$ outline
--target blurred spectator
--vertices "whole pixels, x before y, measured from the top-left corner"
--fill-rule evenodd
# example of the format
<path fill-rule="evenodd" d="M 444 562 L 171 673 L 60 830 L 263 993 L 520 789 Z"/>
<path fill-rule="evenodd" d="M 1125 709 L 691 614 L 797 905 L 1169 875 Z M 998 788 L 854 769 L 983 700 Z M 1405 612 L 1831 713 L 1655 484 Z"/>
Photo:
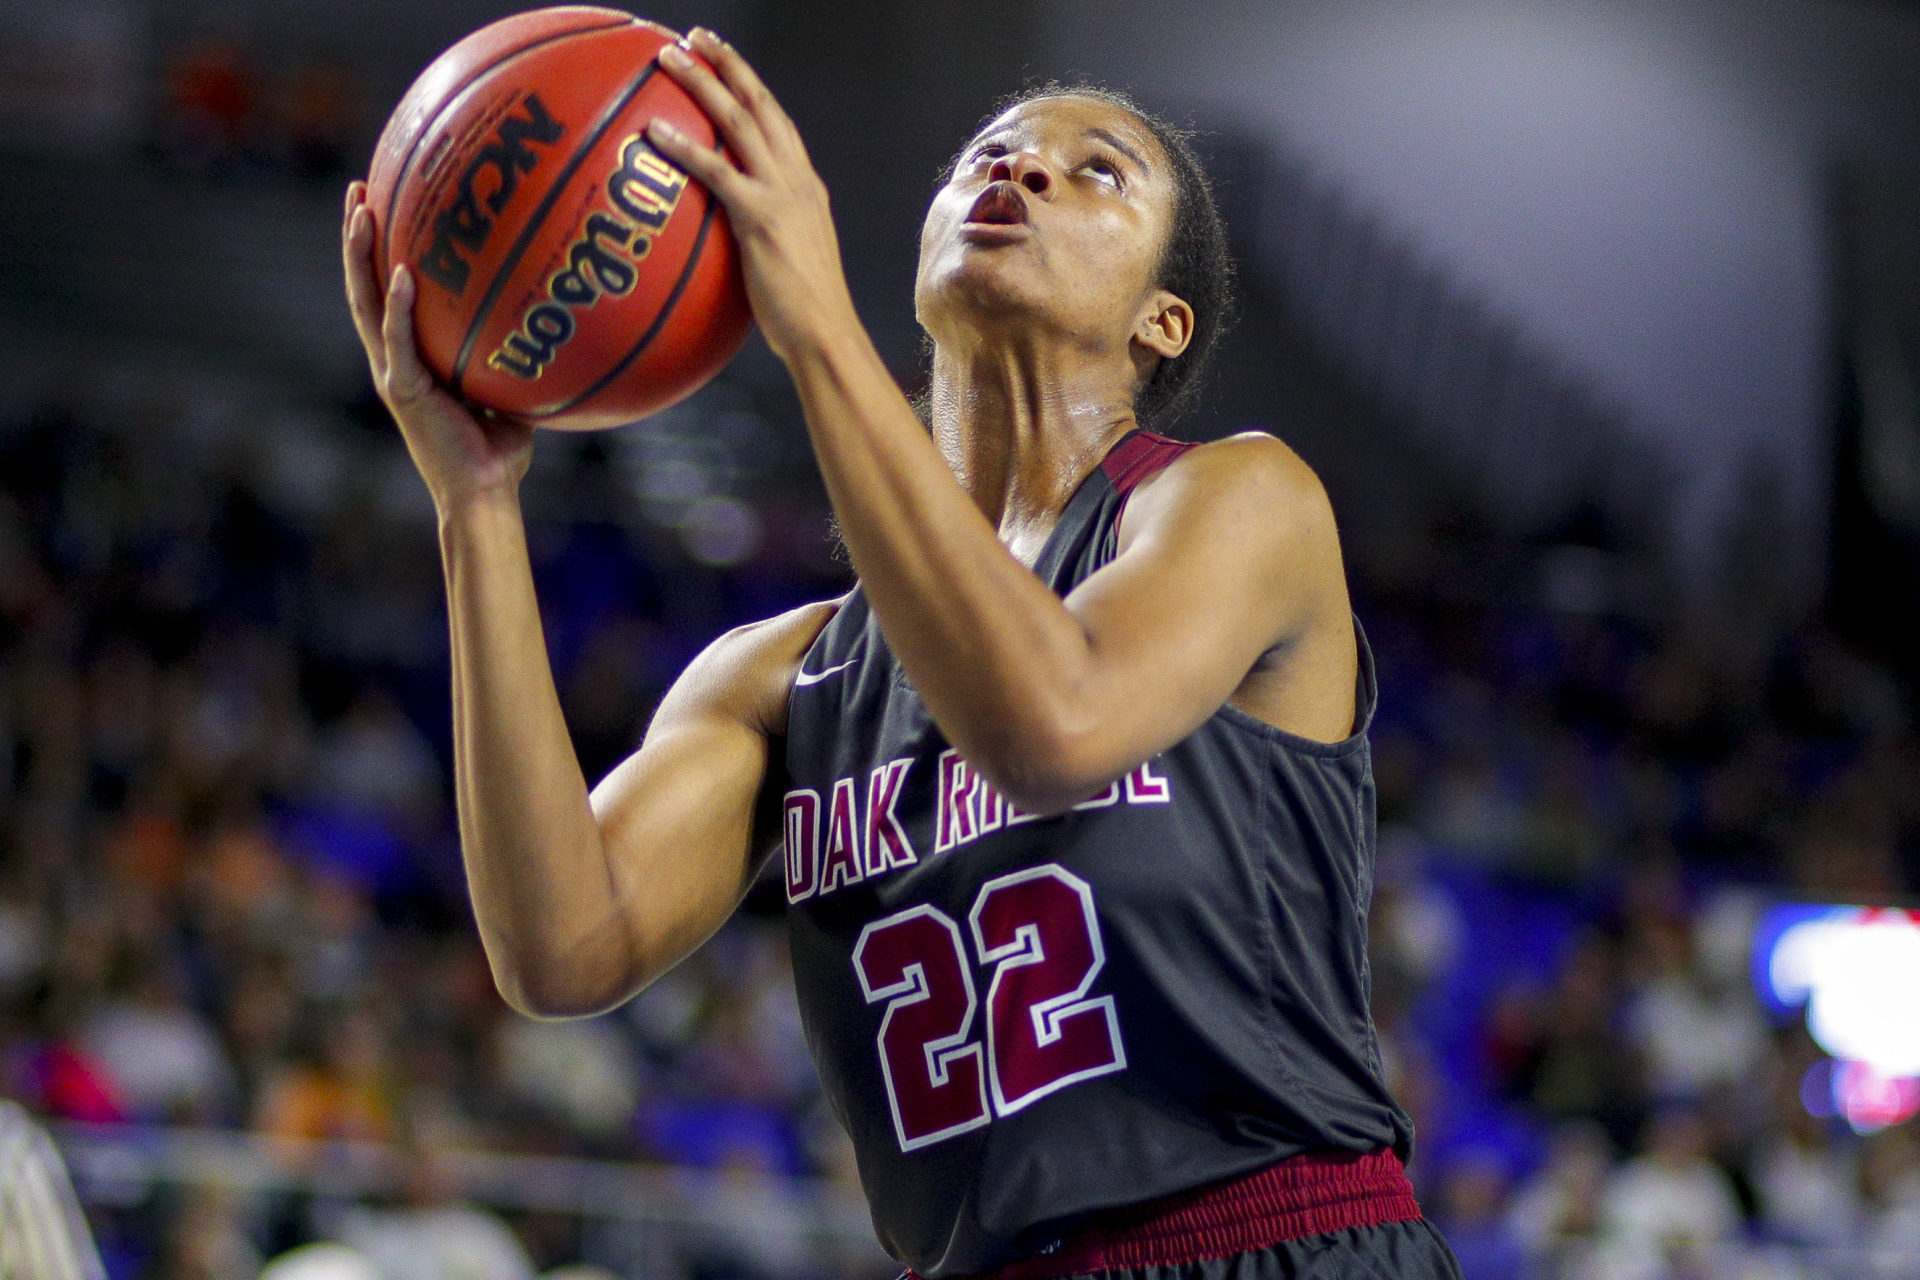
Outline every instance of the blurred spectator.
<path fill-rule="evenodd" d="M 170 163 L 190 173 L 205 176 L 223 176 L 247 159 L 259 125 L 260 86 L 250 55 L 236 40 L 209 36 L 183 47 L 167 66 L 159 136 L 161 154 Z"/>
<path fill-rule="evenodd" d="M 403 824 L 418 820 L 423 811 L 438 811 L 440 800 L 439 769 L 430 747 L 390 694 L 374 686 L 362 687 L 342 717 L 317 736 L 307 784 L 311 799 L 324 806 L 387 817 Z"/>
<path fill-rule="evenodd" d="M 160 730 L 160 684 L 158 668 L 144 647 L 124 637 L 110 637 L 93 660 L 86 681 L 89 795 L 105 811 L 121 808 L 154 753 Z"/>
<path fill-rule="evenodd" d="M 764 1172 L 747 1159 L 730 1164 L 716 1194 L 722 1223 L 739 1224 L 740 1230 L 707 1230 L 698 1234 L 688 1251 L 684 1270 L 693 1277 L 727 1277 L 731 1280 L 762 1280 L 799 1273 L 807 1263 L 806 1233 L 809 1226 L 803 1208 L 760 1175 Z"/>
<path fill-rule="evenodd" d="M 10 1089 L 44 1115 L 56 1118 L 93 1123 L 109 1123 L 131 1119 L 130 1110 L 119 1096 L 109 1070 L 57 1027 L 30 1049 L 12 1071 L 18 1081 L 10 1084 Z"/>
<path fill-rule="evenodd" d="M 0 1005 L 10 1004 L 20 999 L 44 974 L 48 961 L 52 940 L 38 886 L 27 868 L 15 856 L 0 864 Z"/>
<path fill-rule="evenodd" d="M 1889 796 L 1858 785 L 1827 795 L 1811 812 L 1788 851 L 1790 873 L 1794 885 L 1808 897 L 1873 903 L 1901 895 L 1903 887 Z M 1900 794 L 1907 787 L 1896 787 L 1891 794 Z"/>
<path fill-rule="evenodd" d="M 1596 802 L 1590 764 L 1582 744 L 1545 723 L 1534 730 L 1543 744 L 1535 764 L 1536 777 L 1523 869 L 1535 879 L 1551 883 L 1580 883 L 1592 877 L 1603 865 L 1612 833 Z"/>
<path fill-rule="evenodd" d="M 1511 1079 L 1515 1092 L 1552 1120 L 1588 1119 L 1599 1123 L 1621 1144 L 1636 1132 L 1644 1116 L 1641 1067 L 1632 1047 L 1616 1028 L 1618 993 L 1615 952 L 1596 932 L 1577 937 L 1554 983 L 1542 1002 L 1524 1051 L 1502 1050 L 1525 1064 Z"/>
<path fill-rule="evenodd" d="M 180 805 L 157 780 L 142 787 L 103 835 L 106 865 L 123 891 L 157 904 L 170 903 L 179 892 L 186 867 L 188 837 L 179 816 Z"/>
<path fill-rule="evenodd" d="M 1920 1132 L 1911 1123 L 1881 1131 L 1867 1139 L 1860 1163 L 1860 1181 L 1866 1210 L 1861 1239 L 1876 1275 L 1889 1278 L 1915 1275 L 1915 1260 L 1920 1258 Z"/>
<path fill-rule="evenodd" d="M 1511 867 L 1522 859 L 1527 837 L 1527 817 L 1517 779 L 1502 770 L 1500 759 L 1488 745 L 1467 745 L 1445 757 L 1420 809 L 1419 827 L 1430 840 L 1452 854 L 1492 866 Z"/>
<path fill-rule="evenodd" d="M 1714 1087 L 1740 1083 L 1761 1059 L 1765 1033 L 1745 981 L 1713 982 L 1696 954 L 1691 922 L 1684 914 L 1677 912 L 1642 921 L 1633 936 L 1635 977 L 1624 1024 L 1640 1060 L 1646 1064 L 1648 1086 L 1657 1098 L 1695 1097 Z"/>
<path fill-rule="evenodd" d="M 1451 967 L 1459 951 L 1462 924 L 1458 907 L 1450 896 L 1422 874 L 1424 851 L 1417 837 L 1402 827 L 1382 830 L 1377 854 L 1375 895 L 1369 917 L 1370 957 L 1376 994 L 1390 988 L 1399 1000 L 1410 1004 L 1423 993 L 1428 983 Z"/>
<path fill-rule="evenodd" d="M 263 1261 L 248 1234 L 240 1196 L 222 1187 L 192 1190 L 172 1213 L 158 1262 L 156 1280 L 259 1280 Z"/>
<path fill-rule="evenodd" d="M 1517 1100 L 1526 1098 L 1542 1032 L 1544 994 L 1531 976 L 1509 977 L 1490 992 L 1482 1012 L 1479 1049 L 1492 1088 L 1502 1099 Z"/>
<path fill-rule="evenodd" d="M 1601 1202 L 1601 1219 L 1610 1275 L 1655 1277 L 1671 1273 L 1686 1275 L 1710 1269 L 1704 1260 L 1719 1246 L 1733 1240 L 1740 1227 L 1739 1207 L 1730 1178 L 1709 1156 L 1709 1131 L 1703 1116 L 1694 1108 L 1676 1105 L 1665 1107 L 1652 1119 L 1644 1150 L 1611 1175 Z"/>
<path fill-rule="evenodd" d="M 1514 1191 L 1506 1215 L 1506 1225 L 1540 1275 L 1577 1277 L 1588 1274 L 1602 1238 L 1600 1211 L 1612 1167 L 1613 1150 L 1604 1132 L 1590 1121 L 1562 1124 L 1552 1132 L 1547 1162 Z"/>
<path fill-rule="evenodd" d="M 330 1227 L 328 1235 L 355 1250 L 373 1264 L 381 1280 L 534 1280 L 534 1266 L 514 1234 L 499 1218 L 459 1199 L 459 1182 L 447 1164 L 428 1146 L 409 1146 L 402 1158 L 405 1184 L 400 1203 L 390 1208 L 347 1208 Z"/>
<path fill-rule="evenodd" d="M 197 842 L 182 885 L 185 920 L 202 944 L 229 957 L 256 957 L 268 952 L 284 958 L 308 926 L 302 879 L 262 816 L 253 807 L 235 806 L 215 818 L 203 838 Z"/>
<path fill-rule="evenodd" d="M 790 951 L 777 930 L 763 923 L 742 924 L 723 931 L 710 945 L 726 979 L 710 991 L 702 1027 L 686 1051 L 682 1069 L 711 1093 L 784 1106 L 793 1099 L 806 1097 L 818 1086 L 794 1000 Z"/>
<path fill-rule="evenodd" d="M 638 1063 L 615 1023 L 609 1017 L 556 1023 L 509 1015 L 500 1020 L 495 1047 L 501 1082 L 543 1115 L 603 1144 L 627 1133 L 640 1102 Z"/>
<path fill-rule="evenodd" d="M 1502 1215 L 1510 1180 L 1504 1161 L 1492 1151 L 1474 1150 L 1459 1154 L 1451 1161 L 1441 1179 L 1432 1215 L 1460 1261 L 1462 1273 L 1471 1280 L 1526 1280 L 1529 1274 L 1527 1253 L 1510 1220 Z"/>
<path fill-rule="evenodd" d="M 362 1005 L 346 1009 L 335 1018 L 303 1028 L 306 1045 L 269 1077 L 258 1099 L 255 1127 L 270 1137 L 315 1141 L 336 1140 L 386 1141 L 394 1137 L 396 1121 L 393 1075 L 385 1030 L 376 1014 Z"/>
<path fill-rule="evenodd" d="M 131 955 L 115 989 L 84 1018 L 80 1040 L 110 1078 L 116 1095 L 134 1118 L 201 1124 L 217 1123 L 230 1112 L 237 1095 L 234 1074 L 212 1026 L 184 1002 L 181 978 L 171 957 L 164 954 Z"/>
<path fill-rule="evenodd" d="M 1809 1114 L 1800 1097 L 1801 1070 L 1790 1069 L 1777 1072 L 1771 1087 L 1771 1123 L 1757 1143 L 1751 1166 L 1758 1202 L 1758 1225 L 1765 1237 L 1794 1244 L 1842 1249 L 1856 1240 L 1862 1212 L 1858 1189 L 1860 1177 L 1855 1150 L 1837 1141 L 1828 1124 Z"/>
<path fill-rule="evenodd" d="M 292 1051 L 299 1013 L 298 997 L 283 963 L 265 957 L 251 960 L 228 977 L 223 1032 L 233 1054 L 237 1074 L 246 1097 L 256 1097 L 273 1080 Z"/>
<path fill-rule="evenodd" d="M 372 982 L 380 933 L 367 890 L 329 867 L 306 874 L 297 933 L 282 942 L 294 964 L 294 975 L 303 997 L 329 1005 L 342 1005 L 366 993 Z"/>
<path fill-rule="evenodd" d="M 409 720 L 391 694 L 371 685 L 357 691 L 343 716 L 317 733 L 310 764 L 300 797 L 302 807 L 294 840 L 333 875 L 346 878 L 369 892 L 387 894 L 403 889 L 412 877 L 416 857 L 445 823 L 439 764 L 423 734 Z"/>
<path fill-rule="evenodd" d="M 366 120 L 366 92 L 359 78 L 348 65 L 331 59 L 305 62 L 295 68 L 285 84 L 279 124 L 284 133 L 292 169 L 297 176 L 315 184 L 341 178 L 354 156 Z"/>
<path fill-rule="evenodd" d="M 291 657 L 284 640 L 252 628 L 213 631 L 170 675 L 166 695 L 170 705 L 162 765 L 185 805 L 200 813 L 240 807 L 256 797 L 281 791 L 300 768 L 306 737 L 305 718 L 296 700 Z"/>

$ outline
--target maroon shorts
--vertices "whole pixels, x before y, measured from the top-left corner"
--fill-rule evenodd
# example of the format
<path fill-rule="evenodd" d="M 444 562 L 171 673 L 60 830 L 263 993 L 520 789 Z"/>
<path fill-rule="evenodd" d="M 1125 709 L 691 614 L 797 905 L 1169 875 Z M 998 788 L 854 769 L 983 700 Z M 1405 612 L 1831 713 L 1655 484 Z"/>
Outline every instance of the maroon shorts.
<path fill-rule="evenodd" d="M 1369 1153 L 1311 1153 L 1294 1157 L 1244 1177 L 1096 1215 L 1039 1255 L 1007 1264 L 981 1280 L 1046 1280 L 1099 1273 L 1121 1273 L 1133 1280 L 1283 1280 L 1310 1274 L 1316 1278 L 1352 1276 L 1460 1280 L 1459 1266 L 1445 1243 L 1424 1219 L 1397 1155 L 1385 1149 Z"/>

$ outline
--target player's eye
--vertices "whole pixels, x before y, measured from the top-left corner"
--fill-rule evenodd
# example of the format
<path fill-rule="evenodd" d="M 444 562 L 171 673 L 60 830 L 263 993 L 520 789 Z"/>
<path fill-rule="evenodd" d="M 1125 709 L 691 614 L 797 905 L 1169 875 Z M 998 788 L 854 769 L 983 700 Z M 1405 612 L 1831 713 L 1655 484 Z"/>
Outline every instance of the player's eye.
<path fill-rule="evenodd" d="M 1118 165 L 1109 160 L 1097 157 L 1088 161 L 1082 166 L 1082 170 L 1095 176 L 1097 180 L 1104 182 L 1116 189 L 1121 189 L 1124 185 L 1123 175 Z"/>
<path fill-rule="evenodd" d="M 976 161 L 997 159 L 1007 154 L 1007 148 L 1003 143 L 991 142 L 982 144 L 974 150 L 971 158 Z"/>

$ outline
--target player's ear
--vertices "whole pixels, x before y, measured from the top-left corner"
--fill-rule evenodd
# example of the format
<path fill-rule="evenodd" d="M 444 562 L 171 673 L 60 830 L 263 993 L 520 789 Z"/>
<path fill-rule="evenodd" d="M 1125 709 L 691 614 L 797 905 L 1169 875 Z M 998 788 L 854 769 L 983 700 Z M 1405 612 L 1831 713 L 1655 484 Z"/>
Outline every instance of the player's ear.
<path fill-rule="evenodd" d="M 1149 294 L 1142 306 L 1133 336 L 1134 340 L 1164 360 L 1176 358 L 1184 352 L 1192 338 L 1194 326 L 1194 311 L 1185 300 L 1164 289 L 1156 289 Z"/>

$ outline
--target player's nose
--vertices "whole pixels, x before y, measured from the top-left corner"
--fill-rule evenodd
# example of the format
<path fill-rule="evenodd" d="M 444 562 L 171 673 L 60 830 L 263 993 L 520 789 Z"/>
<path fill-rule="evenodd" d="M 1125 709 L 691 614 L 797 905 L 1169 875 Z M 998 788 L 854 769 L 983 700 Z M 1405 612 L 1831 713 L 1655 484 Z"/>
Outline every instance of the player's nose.
<path fill-rule="evenodd" d="M 1053 175 L 1043 160 L 1030 151 L 1014 151 L 997 158 L 989 170 L 989 181 L 1011 180 L 1018 183 L 1033 194 L 1050 199 L 1054 184 Z"/>

